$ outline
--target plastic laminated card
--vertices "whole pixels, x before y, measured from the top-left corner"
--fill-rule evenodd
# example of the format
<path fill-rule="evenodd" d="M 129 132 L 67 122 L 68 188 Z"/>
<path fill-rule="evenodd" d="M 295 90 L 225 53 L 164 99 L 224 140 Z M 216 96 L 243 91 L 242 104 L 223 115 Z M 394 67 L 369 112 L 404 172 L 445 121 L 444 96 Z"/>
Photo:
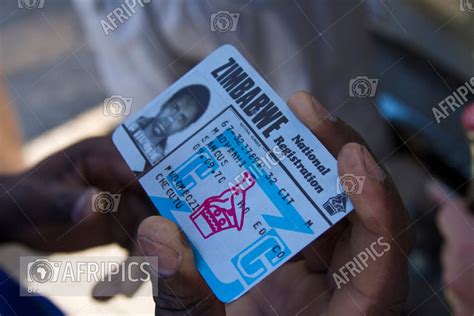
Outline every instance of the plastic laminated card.
<path fill-rule="evenodd" d="M 113 134 L 114 143 L 152 201 L 158 213 L 176 223 L 182 230 L 192 246 L 198 269 L 217 297 L 225 303 L 238 298 L 287 261 L 351 211 L 352 206 L 346 194 L 338 186 L 337 161 L 311 132 L 293 114 L 286 104 L 269 85 L 233 46 L 225 45 L 216 50 L 166 90 L 143 109 L 125 121 Z"/>

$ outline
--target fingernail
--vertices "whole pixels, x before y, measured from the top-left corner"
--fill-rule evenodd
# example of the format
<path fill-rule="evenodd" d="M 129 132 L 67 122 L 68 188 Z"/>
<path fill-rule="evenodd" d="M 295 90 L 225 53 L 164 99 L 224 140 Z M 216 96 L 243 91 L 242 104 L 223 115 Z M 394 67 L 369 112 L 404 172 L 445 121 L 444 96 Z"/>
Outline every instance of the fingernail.
<path fill-rule="evenodd" d="M 168 277 L 174 275 L 179 268 L 181 261 L 181 257 L 180 253 L 173 249 L 163 244 L 155 242 L 149 238 L 145 237 L 139 237 L 138 240 L 140 245 L 144 251 L 145 255 L 158 257 L 158 261 L 157 263 L 152 260 L 150 264 L 157 274 L 161 276 Z"/>
<path fill-rule="evenodd" d="M 382 168 L 379 166 L 370 153 L 365 147 L 361 145 L 364 161 L 364 165 L 368 175 L 372 178 L 380 182 L 384 181 L 386 177 L 386 175 Z"/>
<path fill-rule="evenodd" d="M 336 122 L 338 120 L 336 116 L 335 116 L 331 113 L 324 107 L 311 95 L 310 98 L 311 103 L 318 116 L 323 119 L 328 120 L 332 122 Z"/>

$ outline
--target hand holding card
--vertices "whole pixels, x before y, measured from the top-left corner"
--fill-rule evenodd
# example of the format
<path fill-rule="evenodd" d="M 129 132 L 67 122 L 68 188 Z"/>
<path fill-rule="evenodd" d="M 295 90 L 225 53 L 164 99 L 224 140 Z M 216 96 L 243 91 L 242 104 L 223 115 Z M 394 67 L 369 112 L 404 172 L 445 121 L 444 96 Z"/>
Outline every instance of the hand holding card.
<path fill-rule="evenodd" d="M 152 201 L 159 214 L 176 223 L 184 233 L 193 249 L 197 267 L 216 296 L 223 302 L 230 302 L 240 297 L 351 212 L 353 207 L 338 177 L 336 159 L 312 133 L 301 124 L 279 96 L 234 47 L 225 45 L 212 53 L 138 113 L 128 119 L 113 134 L 114 142 Z"/>
<path fill-rule="evenodd" d="M 412 230 L 403 231 L 408 221 L 405 210 L 390 179 L 377 165 L 368 151 L 362 146 L 363 140 L 347 125 L 330 117 L 326 110 L 307 94 L 298 92 L 289 102 L 291 108 L 307 127 L 311 129 L 333 154 L 338 156 L 339 174 L 351 173 L 367 177 L 364 187 L 359 194 L 349 194 L 355 205 L 355 211 L 349 218 L 338 223 L 320 238 L 305 248 L 299 260 L 287 262 L 248 293 L 236 301 L 225 306 L 216 298 L 195 268 L 193 253 L 186 240 L 175 224 L 168 220 L 158 216 L 147 218 L 139 228 L 139 241 L 145 254 L 160 257 L 159 275 L 155 281 L 159 283 L 159 294 L 155 299 L 158 314 L 174 313 L 174 315 L 204 315 L 241 314 L 255 315 L 275 312 L 284 315 L 300 313 L 304 315 L 349 315 L 355 312 L 362 314 L 395 315 L 399 313 L 406 294 L 404 286 L 406 282 L 407 258 L 413 244 Z M 392 248 L 376 261 L 370 263 L 367 268 L 337 290 L 328 274 L 338 270 L 355 255 L 380 237 L 384 238 Z"/>

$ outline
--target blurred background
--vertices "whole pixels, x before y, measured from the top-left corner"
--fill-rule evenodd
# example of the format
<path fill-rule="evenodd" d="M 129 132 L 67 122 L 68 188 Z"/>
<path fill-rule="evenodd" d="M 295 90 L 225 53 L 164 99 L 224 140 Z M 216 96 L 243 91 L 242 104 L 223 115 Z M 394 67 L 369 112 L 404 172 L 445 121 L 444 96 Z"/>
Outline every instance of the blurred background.
<path fill-rule="evenodd" d="M 84 1 L 44 0 L 42 8 L 29 9 L 24 7 L 36 1 L 25 1 L 22 8 L 18 0 L 3 0 L 0 4 L 0 172 L 15 172 L 33 165 L 49 154 L 86 137 L 108 134 L 123 118 L 106 114 L 104 99 L 116 94 L 134 98 L 132 111 L 139 109 L 214 48 L 223 43 L 232 43 L 253 63 L 284 98 L 301 89 L 309 90 L 334 113 L 351 124 L 364 136 L 393 176 L 408 208 L 417 232 L 417 246 L 410 257 L 410 294 L 406 309 L 406 315 L 451 315 L 443 294 L 440 261 L 441 238 L 434 222 L 436 209 L 424 191 L 424 184 L 435 179 L 463 195 L 470 175 L 469 146 L 460 122 L 462 107 L 438 123 L 433 113 L 435 107 L 474 76 L 474 3 L 466 0 L 405 0 L 341 1 L 337 4 L 322 0 L 315 6 L 323 10 L 320 16 L 307 14 L 300 1 L 267 1 L 280 8 L 291 7 L 296 12 L 285 29 L 290 39 L 299 28 L 305 30 L 300 40 L 275 44 L 280 54 L 274 58 L 268 56 L 269 49 L 258 39 L 272 37 L 272 13 L 261 8 L 266 1 L 240 1 L 237 9 L 223 1 L 176 1 L 181 10 L 174 10 L 171 1 L 156 1 L 118 28 L 115 33 L 105 38 L 98 18 L 123 2 L 119 1 Z M 87 297 L 52 300 L 69 314 L 100 314 L 153 312 L 152 298 L 130 298 L 118 297 L 106 303 L 98 303 Z M 233 10 L 241 14 L 237 30 L 226 33 L 213 32 L 209 23 L 210 13 L 220 10 Z M 147 63 L 131 63 L 142 56 L 138 50 L 125 49 L 125 45 L 139 45 L 132 32 L 141 16 L 154 22 L 140 25 L 141 30 L 150 43 L 144 45 L 154 66 L 148 70 L 156 73 L 150 77 L 145 70 Z M 378 80 L 375 97 L 363 99 L 350 97 L 350 81 L 361 77 Z M 6 245 L 1 248 L 0 265 L 15 275 L 18 256 L 31 251 L 16 245 Z M 125 254 L 119 247 L 109 246 L 87 251 L 92 254 Z M 150 88 L 145 92 L 134 86 L 141 75 Z M 311 71 L 309 80 L 300 80 L 300 69 L 309 67 Z M 207 25 L 193 33 L 179 32 L 195 25 Z M 99 12 L 95 18 L 87 12 L 95 7 Z M 123 65 L 128 63 L 132 69 L 125 72 Z M 195 22 L 203 14 L 205 22 Z M 199 6 L 205 7 L 204 12 L 196 10 Z M 469 92 L 468 99 L 473 100 L 473 94 Z"/>

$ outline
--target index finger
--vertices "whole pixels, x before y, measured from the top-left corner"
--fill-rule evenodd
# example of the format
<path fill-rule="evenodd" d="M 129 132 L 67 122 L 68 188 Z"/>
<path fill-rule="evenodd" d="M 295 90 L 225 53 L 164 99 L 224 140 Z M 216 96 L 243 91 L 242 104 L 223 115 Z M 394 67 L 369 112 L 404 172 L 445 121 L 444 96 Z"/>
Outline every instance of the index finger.
<path fill-rule="evenodd" d="M 288 104 L 290 108 L 300 121 L 311 130 L 334 157 L 336 157 L 344 145 L 351 142 L 365 144 L 365 142 L 358 133 L 343 121 L 339 119 L 333 114 L 326 109 L 310 94 L 307 92 L 301 91 L 296 93 L 289 99 Z"/>
<path fill-rule="evenodd" d="M 290 108 L 300 121 L 309 128 L 335 158 L 344 145 L 351 142 L 357 142 L 363 144 L 364 142 L 360 135 L 344 122 L 336 117 L 325 109 L 313 96 L 306 92 L 302 91 L 296 93 L 289 99 L 288 104 Z M 342 220 L 335 225 L 303 250 L 308 268 L 313 272 L 323 273 L 328 270 L 330 261 L 336 244 L 342 232 L 346 229 L 348 224 L 346 220 Z"/>

